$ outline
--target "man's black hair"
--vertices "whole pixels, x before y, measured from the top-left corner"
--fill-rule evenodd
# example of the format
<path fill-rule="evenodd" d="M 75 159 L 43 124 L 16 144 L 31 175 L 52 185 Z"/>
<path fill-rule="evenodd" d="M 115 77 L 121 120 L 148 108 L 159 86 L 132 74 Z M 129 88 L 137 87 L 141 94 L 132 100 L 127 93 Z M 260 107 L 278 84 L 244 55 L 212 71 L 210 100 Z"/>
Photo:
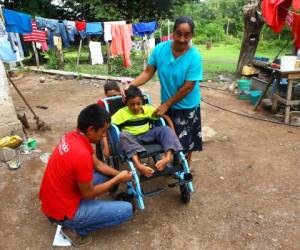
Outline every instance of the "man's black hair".
<path fill-rule="evenodd" d="M 142 92 L 137 86 L 131 85 L 130 85 L 128 89 L 125 91 L 126 101 L 126 103 L 129 99 L 133 99 L 137 97 L 143 98 L 143 96 Z"/>
<path fill-rule="evenodd" d="M 175 22 L 173 30 L 175 32 L 178 26 L 181 24 L 187 23 L 190 27 L 192 35 L 194 35 L 194 30 L 195 26 L 193 21 L 190 17 L 186 16 L 182 16 L 178 17 L 175 21 Z"/>
<path fill-rule="evenodd" d="M 77 127 L 81 132 L 85 133 L 88 127 L 93 126 L 94 130 L 96 131 L 100 128 L 104 127 L 106 123 L 110 123 L 111 122 L 111 118 L 108 112 L 102 108 L 97 104 L 91 104 L 85 108 L 81 111 L 78 117 L 77 123 Z"/>
<path fill-rule="evenodd" d="M 109 91 L 114 90 L 120 92 L 120 90 L 121 92 L 120 87 L 116 81 L 109 80 L 104 86 L 104 92 L 107 93 Z"/>

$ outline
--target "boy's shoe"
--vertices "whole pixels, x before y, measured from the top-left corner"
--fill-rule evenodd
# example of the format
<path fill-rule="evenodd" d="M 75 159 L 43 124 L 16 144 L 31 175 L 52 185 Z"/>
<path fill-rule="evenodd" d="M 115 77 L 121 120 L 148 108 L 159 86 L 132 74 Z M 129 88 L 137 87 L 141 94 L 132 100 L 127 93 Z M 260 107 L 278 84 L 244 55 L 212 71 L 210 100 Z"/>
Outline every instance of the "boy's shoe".
<path fill-rule="evenodd" d="M 90 235 L 84 236 L 79 236 L 73 229 L 67 228 L 65 228 L 65 227 L 61 229 L 61 234 L 70 241 L 73 246 L 78 247 L 87 245 L 92 242 L 92 237 Z"/>

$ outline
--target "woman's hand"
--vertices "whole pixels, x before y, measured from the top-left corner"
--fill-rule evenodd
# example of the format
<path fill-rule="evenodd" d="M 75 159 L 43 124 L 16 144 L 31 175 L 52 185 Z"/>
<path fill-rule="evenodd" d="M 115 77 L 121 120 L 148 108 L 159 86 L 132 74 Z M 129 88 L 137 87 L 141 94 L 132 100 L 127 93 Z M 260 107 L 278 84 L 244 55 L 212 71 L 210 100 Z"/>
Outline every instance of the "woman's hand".
<path fill-rule="evenodd" d="M 155 115 L 158 116 L 162 116 L 168 111 L 169 107 L 166 103 L 164 103 L 160 105 L 154 112 Z"/>

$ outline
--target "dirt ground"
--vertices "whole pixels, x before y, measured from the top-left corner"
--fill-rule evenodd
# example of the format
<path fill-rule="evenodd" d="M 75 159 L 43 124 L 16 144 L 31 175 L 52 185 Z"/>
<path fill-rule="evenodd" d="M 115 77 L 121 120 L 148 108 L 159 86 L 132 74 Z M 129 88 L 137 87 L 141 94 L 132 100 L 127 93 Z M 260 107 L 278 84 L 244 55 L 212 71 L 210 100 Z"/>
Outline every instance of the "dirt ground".
<path fill-rule="evenodd" d="M 191 202 L 187 205 L 182 204 L 179 197 L 179 189 L 175 188 L 146 200 L 146 208 L 144 212 L 137 210 L 132 220 L 123 225 L 107 229 L 99 230 L 93 234 L 93 243 L 84 249 L 249 249 L 300 249 L 300 128 L 282 126 L 249 119 L 221 111 L 202 103 L 202 124 L 214 129 L 218 134 L 213 140 L 205 144 L 203 152 L 194 154 L 192 165 L 194 172 L 194 183 L 196 190 L 192 195 Z M 38 157 L 23 164 L 21 168 L 13 172 L 4 167 L 0 167 L 0 249 L 52 249 L 52 242 L 56 228 L 50 224 L 40 211 L 38 196 L 39 188 L 45 165 Z M 35 138 L 42 152 L 51 152 L 61 136 L 76 126 L 76 119 L 80 110 L 88 104 L 95 102 L 103 93 L 101 82 L 95 82 L 87 80 L 63 79 L 47 75 L 45 84 L 39 82 L 40 75 L 28 73 L 21 78 L 15 81 L 33 106 L 41 105 L 49 107 L 45 110 L 35 108 L 41 118 L 52 127 L 51 131 L 44 132 L 28 131 L 29 136 Z M 233 96 L 203 88 L 203 97 L 208 101 L 233 110 L 260 117 L 265 115 L 253 111 L 253 106 L 246 101 L 242 101 Z M 152 95 L 155 105 L 159 100 L 159 84 L 151 83 L 143 88 Z M 12 90 L 14 102 L 18 111 L 25 110 L 29 121 L 33 119 L 17 94 Z"/>

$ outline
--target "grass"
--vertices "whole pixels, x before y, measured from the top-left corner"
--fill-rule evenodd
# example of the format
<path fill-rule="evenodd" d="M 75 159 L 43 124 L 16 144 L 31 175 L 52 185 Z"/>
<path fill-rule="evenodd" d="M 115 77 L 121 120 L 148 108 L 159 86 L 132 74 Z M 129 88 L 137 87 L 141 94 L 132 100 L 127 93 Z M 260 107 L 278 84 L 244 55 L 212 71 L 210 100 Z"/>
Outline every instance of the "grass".
<path fill-rule="evenodd" d="M 221 44 L 213 44 L 211 49 L 206 49 L 205 45 L 197 45 L 198 48 L 202 55 L 205 79 L 209 79 L 213 78 L 217 75 L 222 74 L 229 75 L 234 74 L 240 51 L 240 44 L 233 44 L 229 45 Z M 90 65 L 89 60 L 88 50 L 87 46 L 83 46 L 82 49 L 80 59 L 80 63 L 78 67 L 76 67 L 78 52 L 78 48 L 74 47 L 64 50 L 65 68 L 66 71 L 76 71 L 81 73 L 85 73 L 103 75 L 108 75 L 108 69 L 107 64 L 101 65 Z M 136 77 L 143 69 L 142 56 L 140 53 L 136 53 L 131 56 L 133 64 L 132 68 L 124 69 L 120 65 L 115 68 L 111 74 L 114 76 L 127 76 Z M 277 43 L 260 42 L 256 55 L 266 57 L 273 59 L 281 48 Z M 282 53 L 289 53 L 292 48 L 288 48 Z M 102 46 L 104 56 L 106 53 L 106 47 Z M 113 65 L 117 64 L 113 61 Z"/>

